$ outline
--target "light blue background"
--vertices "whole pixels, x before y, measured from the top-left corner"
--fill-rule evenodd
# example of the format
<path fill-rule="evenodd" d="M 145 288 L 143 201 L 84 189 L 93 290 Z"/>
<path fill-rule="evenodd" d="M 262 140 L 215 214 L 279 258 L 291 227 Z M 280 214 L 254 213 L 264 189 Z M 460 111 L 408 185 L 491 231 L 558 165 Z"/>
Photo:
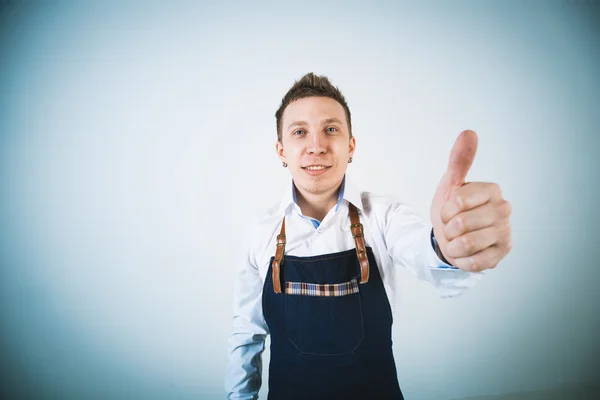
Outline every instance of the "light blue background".
<path fill-rule="evenodd" d="M 231 328 L 231 287 L 240 251 L 237 246 L 255 215 L 279 198 L 289 177 L 275 155 L 275 111 L 288 88 L 307 71 L 325 74 L 346 94 L 352 113 L 358 151 L 348 173 L 369 190 L 401 196 L 426 218 L 432 194 L 445 168 L 450 148 L 461 129 L 478 131 L 480 148 L 468 180 L 497 181 L 513 205 L 514 248 L 498 268 L 461 298 L 441 301 L 430 287 L 403 273 L 393 338 L 400 382 L 407 399 L 449 399 L 598 382 L 600 366 L 599 215 L 598 206 L 600 131 L 600 5 L 592 1 L 543 1 L 363 2 L 203 2 L 191 3 L 95 2 L 12 2 L 0 12 L 0 348 L 4 394 L 67 399 L 222 399 L 227 337 Z"/>

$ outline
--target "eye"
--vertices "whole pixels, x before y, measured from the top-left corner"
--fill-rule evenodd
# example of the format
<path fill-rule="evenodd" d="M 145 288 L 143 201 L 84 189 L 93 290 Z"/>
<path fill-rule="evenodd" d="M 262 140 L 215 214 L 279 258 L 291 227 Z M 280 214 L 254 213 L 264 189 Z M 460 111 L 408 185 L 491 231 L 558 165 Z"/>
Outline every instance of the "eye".
<path fill-rule="evenodd" d="M 326 129 L 328 133 L 333 133 L 337 132 L 337 128 L 335 127 L 329 127 Z"/>
<path fill-rule="evenodd" d="M 300 129 L 298 130 L 296 130 L 293 132 L 292 133 L 293 136 L 297 136 L 301 135 L 305 133 L 304 130 Z"/>

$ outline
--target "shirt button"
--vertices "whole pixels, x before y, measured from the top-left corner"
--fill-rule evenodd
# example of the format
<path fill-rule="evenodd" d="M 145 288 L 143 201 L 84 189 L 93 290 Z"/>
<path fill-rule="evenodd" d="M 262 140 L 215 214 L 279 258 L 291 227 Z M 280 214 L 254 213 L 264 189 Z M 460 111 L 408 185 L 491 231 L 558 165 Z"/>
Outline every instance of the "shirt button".
<path fill-rule="evenodd" d="M 317 228 L 317 232 L 320 233 L 322 232 L 322 229 L 321 228 Z"/>

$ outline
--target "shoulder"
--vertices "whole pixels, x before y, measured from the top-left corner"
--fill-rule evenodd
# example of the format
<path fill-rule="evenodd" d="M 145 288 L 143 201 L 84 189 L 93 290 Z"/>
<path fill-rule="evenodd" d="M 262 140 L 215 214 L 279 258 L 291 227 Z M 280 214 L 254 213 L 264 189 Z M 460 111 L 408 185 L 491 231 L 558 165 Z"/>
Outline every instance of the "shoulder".
<path fill-rule="evenodd" d="M 362 191 L 360 194 L 362 206 L 366 214 L 386 215 L 395 213 L 402 210 L 412 211 L 412 207 L 399 196 L 388 194 L 378 194 L 367 191 Z"/>
<path fill-rule="evenodd" d="M 281 202 L 277 202 L 272 204 L 266 208 L 258 211 L 252 218 L 251 226 L 254 232 L 264 232 L 265 229 L 270 230 L 274 229 L 279 226 L 285 214 L 285 210 Z"/>
<path fill-rule="evenodd" d="M 415 212 L 414 208 L 399 196 L 388 194 L 377 194 L 366 191 L 361 193 L 361 200 L 363 207 L 363 212 L 367 220 L 382 233 L 388 232 L 391 227 L 404 227 L 408 226 L 421 225 L 424 221 L 422 217 Z"/>
<path fill-rule="evenodd" d="M 269 244 L 274 240 L 279 231 L 284 215 L 284 210 L 281 206 L 281 203 L 277 203 L 258 211 L 250 216 L 248 222 L 248 226 L 243 230 L 246 232 L 245 243 L 245 247 L 253 258 L 260 258 L 260 255 L 269 248 Z"/>

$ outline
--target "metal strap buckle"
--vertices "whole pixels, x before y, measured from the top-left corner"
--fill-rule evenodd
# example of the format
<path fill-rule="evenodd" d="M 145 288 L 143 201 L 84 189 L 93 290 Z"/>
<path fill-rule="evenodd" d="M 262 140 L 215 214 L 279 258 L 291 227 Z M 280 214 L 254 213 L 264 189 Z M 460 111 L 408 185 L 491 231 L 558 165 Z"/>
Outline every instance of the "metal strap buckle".
<path fill-rule="evenodd" d="M 359 224 L 351 224 L 351 229 L 353 238 L 364 237 L 363 224 L 361 223 L 357 223 Z M 359 232 L 360 233 L 355 233 L 355 228 L 358 228 Z"/>
<path fill-rule="evenodd" d="M 277 242 L 276 246 L 285 246 L 286 242 L 286 236 L 284 235 L 279 234 L 278 236 L 277 234 Z"/>

